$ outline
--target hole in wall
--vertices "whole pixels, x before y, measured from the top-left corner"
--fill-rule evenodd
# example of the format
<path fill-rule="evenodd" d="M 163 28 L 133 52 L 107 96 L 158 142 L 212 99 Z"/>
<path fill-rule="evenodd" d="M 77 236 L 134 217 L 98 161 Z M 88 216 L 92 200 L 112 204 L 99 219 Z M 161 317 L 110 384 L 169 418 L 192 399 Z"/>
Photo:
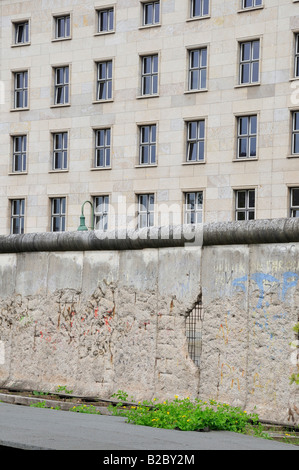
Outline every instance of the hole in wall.
<path fill-rule="evenodd" d="M 203 315 L 203 309 L 202 302 L 201 298 L 196 301 L 193 307 L 188 313 L 186 319 L 186 334 L 188 345 L 188 349 L 189 355 L 197 367 L 200 367 L 201 354 L 202 350 L 202 337 Z"/>

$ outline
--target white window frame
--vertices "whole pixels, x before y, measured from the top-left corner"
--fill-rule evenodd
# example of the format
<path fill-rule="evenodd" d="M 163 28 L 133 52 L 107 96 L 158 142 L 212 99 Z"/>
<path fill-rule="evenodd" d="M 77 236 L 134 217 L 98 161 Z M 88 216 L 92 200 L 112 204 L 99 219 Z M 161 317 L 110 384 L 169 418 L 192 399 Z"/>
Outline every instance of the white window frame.
<path fill-rule="evenodd" d="M 205 162 L 206 132 L 206 119 L 199 119 L 197 120 L 186 121 L 187 131 L 187 139 L 186 158 L 186 162 L 194 163 L 199 162 Z M 196 127 L 196 136 L 193 137 L 191 134 L 191 128 L 195 125 Z M 192 150 L 195 146 L 195 152 L 196 158 L 190 158 L 193 154 Z"/>
<path fill-rule="evenodd" d="M 145 124 L 139 126 L 139 165 L 156 165 L 157 161 L 157 124 Z M 144 159 L 145 151 L 147 154 L 147 163 Z M 145 132 L 148 136 L 148 139 L 144 138 Z"/>
<path fill-rule="evenodd" d="M 255 220 L 256 216 L 256 191 L 253 187 L 249 189 L 239 189 L 235 190 L 235 220 L 238 221 L 242 221 Z M 238 205 L 239 201 L 239 194 L 244 192 L 245 196 L 245 202 L 244 207 Z M 253 192 L 254 196 L 254 206 L 250 205 L 250 196 Z M 243 213 L 244 214 L 244 218 L 239 219 L 238 215 Z M 253 219 L 252 216 L 252 212 L 253 214 Z"/>
<path fill-rule="evenodd" d="M 62 66 L 58 66 L 54 67 L 54 104 L 55 106 L 59 106 L 68 105 L 70 102 L 70 66 L 68 65 L 64 65 Z M 60 82 L 58 82 L 58 71 L 60 71 L 61 69 L 63 76 L 63 80 Z M 58 101 L 59 94 L 61 91 L 62 101 Z"/>
<path fill-rule="evenodd" d="M 190 0 L 190 18 L 194 19 L 199 18 L 204 18 L 209 16 L 210 14 L 210 0 Z M 208 10 L 206 13 L 205 7 L 207 3 L 208 5 Z M 198 7 L 199 11 L 199 14 L 194 14 Z"/>
<path fill-rule="evenodd" d="M 208 49 L 206 45 L 201 47 L 189 49 L 188 53 L 189 57 L 188 58 L 189 62 L 188 75 L 188 91 L 198 91 L 207 89 L 207 80 L 208 58 Z M 198 64 L 196 67 L 192 65 L 192 57 L 194 53 L 198 53 L 199 57 Z M 195 74 L 199 75 L 196 80 L 196 86 L 192 86 L 192 76 Z M 206 56 L 205 59 L 205 63 L 203 63 L 203 53 L 204 51 Z"/>
<path fill-rule="evenodd" d="M 55 35 L 54 33 L 55 40 L 59 40 L 70 39 L 71 37 L 71 14 L 67 13 L 69 14 L 54 15 L 54 27 Z M 59 35 L 59 24 L 60 20 L 64 22 L 64 30 L 62 35 Z"/>
<path fill-rule="evenodd" d="M 95 230 L 97 230 L 105 232 L 108 230 L 109 225 L 109 209 L 110 199 L 109 195 L 99 195 L 93 197 L 94 217 L 94 226 Z"/>
<path fill-rule="evenodd" d="M 13 235 L 19 234 L 23 234 L 25 229 L 24 224 L 25 226 L 25 201 L 24 197 L 19 199 L 11 199 L 10 202 L 11 206 L 11 210 L 10 233 Z M 15 202 L 19 209 L 16 213 L 15 211 Z M 15 227 L 15 222 L 18 221 L 18 226 L 16 231 Z"/>
<path fill-rule="evenodd" d="M 28 70 L 25 70 L 21 71 L 17 71 L 13 72 L 14 78 L 14 109 L 26 109 L 28 108 L 29 90 L 29 75 Z M 19 86 L 18 82 L 19 78 L 17 77 L 21 77 L 22 84 L 23 85 Z M 21 106 L 17 106 L 17 104 L 21 104 Z"/>
<path fill-rule="evenodd" d="M 293 187 L 295 188 L 290 188 L 290 216 L 291 218 L 295 218 L 299 217 L 299 203 L 298 205 L 294 205 L 293 201 L 294 199 L 294 194 L 293 196 L 294 191 L 298 191 L 298 198 L 299 196 L 299 187 Z M 295 214 L 296 211 L 296 216 Z M 298 216 L 297 214 L 298 212 Z"/>
<path fill-rule="evenodd" d="M 97 9 L 97 34 L 103 34 L 107 33 L 114 32 L 115 28 L 115 11 L 113 6 Z M 102 16 L 104 15 L 106 21 L 106 25 L 105 26 L 102 20 Z"/>
<path fill-rule="evenodd" d="M 52 168 L 53 171 L 60 171 L 67 170 L 68 166 L 68 140 L 69 136 L 67 131 L 63 131 L 59 132 L 53 132 L 52 137 L 53 145 Z M 61 140 L 61 146 L 57 146 L 57 139 Z"/>
<path fill-rule="evenodd" d="M 188 191 L 184 193 L 184 224 L 199 224 L 203 223 L 203 201 L 204 195 L 203 191 Z M 194 196 L 194 205 L 190 200 L 190 196 Z"/>
<path fill-rule="evenodd" d="M 30 29 L 29 20 L 24 20 L 20 21 L 17 21 L 13 23 L 14 33 L 14 37 L 13 44 L 17 46 L 20 46 L 25 45 L 30 43 Z M 20 42 L 19 40 L 18 40 L 20 32 L 19 30 L 20 26 L 24 28 L 22 34 Z"/>
<path fill-rule="evenodd" d="M 149 193 L 145 194 L 139 194 L 138 197 L 138 202 L 137 225 L 138 229 L 147 228 L 154 226 L 154 221 L 155 201 L 155 197 L 154 193 Z M 144 199 L 146 204 L 142 204 L 142 199 Z"/>
<path fill-rule="evenodd" d="M 67 201 L 65 196 L 61 197 L 57 196 L 58 197 L 51 197 L 51 232 L 65 232 L 66 230 L 66 205 Z M 59 205 L 60 209 L 58 212 L 54 212 L 54 209 L 55 201 L 59 201 Z M 55 220 L 58 220 L 58 230 L 54 230 L 54 224 Z"/>
<path fill-rule="evenodd" d="M 242 159 L 257 158 L 257 154 L 258 132 L 258 116 L 255 114 L 251 115 L 237 116 L 237 158 L 238 160 Z M 241 134 L 241 121 L 245 119 L 248 121 L 247 124 L 247 130 L 246 134 Z M 243 141 L 246 140 L 246 155 L 240 155 L 240 149 L 241 141 Z M 252 122 L 254 118 L 256 122 L 256 127 L 255 134 L 252 130 Z M 255 148 L 255 154 L 251 155 L 252 148 L 256 147 Z M 255 142 L 255 147 L 253 143 L 253 142 Z"/>
<path fill-rule="evenodd" d="M 97 76 L 96 93 L 96 101 L 111 101 L 113 97 L 113 62 L 110 58 L 106 60 L 100 61 L 96 63 Z"/>
<path fill-rule="evenodd" d="M 158 84 L 159 78 L 159 55 L 154 53 L 155 54 L 143 55 L 141 58 L 141 95 L 145 97 L 152 96 L 158 96 L 159 82 Z M 150 71 L 147 71 L 145 66 L 148 59 L 150 63 Z M 149 82 L 149 87 L 146 86 L 145 82 Z"/>
<path fill-rule="evenodd" d="M 95 136 L 94 135 L 95 141 L 94 168 L 111 168 L 111 128 L 101 128 L 94 130 Z M 101 136 L 102 143 L 98 140 Z"/>
<path fill-rule="evenodd" d="M 246 86 L 246 85 L 259 84 L 260 80 L 260 67 L 261 61 L 260 63 L 261 55 L 261 40 L 258 38 L 256 39 L 240 41 L 239 44 L 239 85 Z M 243 47 L 249 44 L 250 46 L 250 59 L 243 59 Z M 247 66 L 249 66 L 249 81 L 242 81 L 243 70 Z M 253 57 L 254 49 L 254 44 L 258 42 L 258 49 L 259 53 L 257 59 Z M 258 64 L 258 76 L 256 81 L 253 77 L 254 68 L 254 64 Z"/>
<path fill-rule="evenodd" d="M 160 0 L 155 0 L 157 1 L 150 1 L 142 2 L 142 25 L 145 26 L 152 26 L 159 25 L 160 23 L 161 9 L 161 5 Z M 151 21 L 147 21 L 147 8 L 151 8 L 152 10 L 152 19 Z"/>
<path fill-rule="evenodd" d="M 12 172 L 15 173 L 23 173 L 27 171 L 27 135 L 25 134 L 23 135 L 13 135 L 12 138 Z M 17 139 L 20 139 L 20 147 L 17 151 L 16 147 Z M 16 169 L 19 168 L 21 169 Z"/>

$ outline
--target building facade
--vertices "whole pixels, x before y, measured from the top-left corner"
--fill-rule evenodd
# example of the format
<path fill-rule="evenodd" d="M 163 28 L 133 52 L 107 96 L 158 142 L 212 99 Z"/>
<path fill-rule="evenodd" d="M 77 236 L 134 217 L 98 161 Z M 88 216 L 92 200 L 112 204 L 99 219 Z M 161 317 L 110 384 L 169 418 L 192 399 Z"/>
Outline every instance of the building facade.
<path fill-rule="evenodd" d="M 153 1 L 127 0 L 53 0 L 38 2 L 31 0 L 1 0 L 1 79 L 0 167 L 1 235 L 36 232 L 77 230 L 82 204 L 87 200 L 93 204 L 93 214 L 86 205 L 87 222 L 90 214 L 96 229 L 134 228 L 172 224 L 297 217 L 299 210 L 299 0 L 160 0 Z"/>

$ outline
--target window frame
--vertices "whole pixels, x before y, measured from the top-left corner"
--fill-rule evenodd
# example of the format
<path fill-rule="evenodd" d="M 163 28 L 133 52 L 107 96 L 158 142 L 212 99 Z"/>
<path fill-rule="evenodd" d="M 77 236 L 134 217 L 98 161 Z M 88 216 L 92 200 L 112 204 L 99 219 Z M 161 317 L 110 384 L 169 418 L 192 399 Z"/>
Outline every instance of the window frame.
<path fill-rule="evenodd" d="M 241 115 L 237 116 L 237 151 L 236 160 L 240 160 L 257 159 L 258 153 L 258 114 L 249 114 L 247 115 Z M 240 131 L 241 127 L 241 120 L 246 119 L 248 120 L 247 129 L 247 133 L 242 135 Z M 247 153 L 246 156 L 240 155 L 240 143 L 242 140 L 246 140 L 246 147 Z M 255 140 L 255 155 L 251 155 L 251 141 Z M 254 118 L 256 121 L 256 132 L 252 134 L 251 128 L 252 130 L 252 121 Z"/>
<path fill-rule="evenodd" d="M 208 71 L 208 47 L 205 45 L 202 46 L 194 47 L 188 49 L 188 92 L 207 91 Z M 199 63 L 198 67 L 192 67 L 192 53 L 199 53 Z M 198 77 L 196 81 L 199 86 L 192 88 L 191 84 L 192 78 L 192 73 L 198 71 Z M 202 54 L 204 50 L 206 54 L 206 64 L 202 66 Z M 205 71 L 205 86 L 202 86 L 202 75 Z"/>
<path fill-rule="evenodd" d="M 25 110 L 29 109 L 29 71 L 27 70 L 20 70 L 16 71 L 13 71 L 14 96 L 13 97 L 13 109 L 16 110 Z M 23 86 L 21 87 L 17 87 L 18 76 L 22 76 L 22 80 Z M 22 106 L 17 106 L 17 104 L 19 100 L 18 96 L 21 95 Z"/>
<path fill-rule="evenodd" d="M 155 218 L 155 194 L 153 193 L 142 193 L 137 195 L 137 229 L 149 228 L 154 226 Z M 146 198 L 146 205 L 141 204 L 141 198 Z M 145 215 L 146 223 L 145 225 L 141 222 Z M 143 206 L 144 210 L 141 210 Z M 152 198 L 152 202 L 150 201 Z M 151 206 L 152 204 L 152 208 L 151 210 Z"/>
<path fill-rule="evenodd" d="M 111 169 L 111 161 L 112 151 L 111 147 L 112 139 L 112 131 L 111 127 L 107 127 L 103 128 L 98 128 L 94 129 L 94 154 L 93 169 Z M 102 132 L 104 135 L 104 145 L 97 145 L 98 137 Z M 103 152 L 103 159 L 102 157 L 103 165 L 97 163 L 101 163 L 101 155 L 99 156 L 97 154 Z"/>
<path fill-rule="evenodd" d="M 141 2 L 142 6 L 142 27 L 150 27 L 159 26 L 161 23 L 161 1 L 159 0 L 155 0 L 151 1 L 143 1 Z M 152 17 L 153 18 L 151 22 L 146 22 L 146 8 L 150 6 L 153 6 Z M 158 12 L 157 14 L 156 7 L 158 4 Z M 155 16 L 158 15 L 158 18 Z"/>
<path fill-rule="evenodd" d="M 137 127 L 139 127 L 139 163 L 138 161 L 139 166 L 153 166 L 157 165 L 157 123 L 151 123 L 149 124 L 141 124 Z M 143 150 L 148 148 L 148 162 L 143 161 Z M 147 130 L 148 136 L 149 136 L 148 140 L 143 140 L 143 130 Z"/>
<path fill-rule="evenodd" d="M 204 191 L 202 190 L 198 190 L 196 191 L 185 191 L 184 194 L 184 223 L 188 225 L 194 225 L 201 224 L 203 223 L 204 199 Z M 195 205 L 194 203 L 194 208 L 190 208 L 187 206 L 191 205 L 187 202 L 189 196 L 192 196 L 190 195 L 194 195 Z M 193 221 L 188 219 L 190 215 L 191 219 L 194 214 L 196 222 L 191 222 Z M 199 195 L 201 198 L 201 207 L 199 203 L 199 207 L 198 205 L 198 201 L 197 199 Z M 198 216 L 200 216 L 200 220 L 198 220 Z"/>
<path fill-rule="evenodd" d="M 241 0 L 241 10 L 244 11 L 261 8 L 263 7 L 263 0 L 252 0 L 252 2 L 253 4 L 249 6 L 245 6 L 245 4 L 246 0 Z M 255 3 L 258 1 L 262 2 L 258 5 Z"/>
<path fill-rule="evenodd" d="M 239 71 L 238 86 L 247 86 L 258 85 L 260 84 L 261 62 L 261 38 L 254 38 L 252 39 L 245 39 L 239 41 Z M 250 59 L 243 59 L 243 47 L 249 44 L 250 46 Z M 246 65 L 250 66 L 249 67 L 249 81 L 242 81 L 243 70 L 244 70 Z M 254 66 L 257 62 L 258 66 L 258 75 L 257 80 L 253 80 Z M 254 50 L 254 43 L 258 43 L 258 59 L 253 58 Z"/>
<path fill-rule="evenodd" d="M 115 9 L 113 5 L 101 8 L 96 8 L 96 35 L 107 34 L 115 32 Z M 102 14 L 107 14 L 107 29 L 102 29 L 100 28 L 101 22 L 101 15 L 104 15 Z M 112 28 L 111 25 L 111 12 L 112 14 Z"/>
<path fill-rule="evenodd" d="M 108 102 L 113 100 L 113 59 L 105 59 L 96 62 L 96 93 L 95 102 Z M 103 76 L 101 76 L 100 69 L 105 65 L 105 72 Z M 105 97 L 100 97 L 103 95 Z M 101 90 L 102 87 L 102 92 Z"/>
<path fill-rule="evenodd" d="M 189 13 L 189 18 L 193 20 L 193 19 L 197 19 L 206 18 L 210 17 L 210 0 L 190 0 L 190 5 L 189 3 L 190 8 Z M 198 9 L 199 7 L 200 12 L 199 16 L 195 14 L 196 6 L 198 4 L 199 4 Z M 205 2 L 209 3 L 208 4 L 208 12 L 206 13 L 204 13 L 205 9 Z"/>
<path fill-rule="evenodd" d="M 238 221 L 244 221 L 255 220 L 256 218 L 256 203 L 257 199 L 256 190 L 255 188 L 248 188 L 246 189 L 237 189 L 234 191 L 235 201 L 235 220 Z M 245 206 L 243 207 L 238 207 L 238 194 L 240 193 L 245 193 Z M 253 193 L 254 195 L 254 206 L 250 206 L 250 194 Z M 240 214 L 244 212 L 245 218 L 242 219 L 238 218 L 238 214 Z M 254 213 L 254 217 L 250 218 L 249 216 L 252 211 Z"/>
<path fill-rule="evenodd" d="M 294 156 L 299 156 L 299 110 L 293 110 L 291 114 L 292 121 L 291 128 L 291 155 Z M 296 138 L 298 135 L 298 152 L 295 152 L 295 144 Z M 294 125 L 296 117 L 297 115 L 298 123 L 298 129 L 295 129 L 295 125 Z"/>
<path fill-rule="evenodd" d="M 153 97 L 158 96 L 159 92 L 159 53 L 152 53 L 150 54 L 143 54 L 141 57 L 141 97 Z M 150 59 L 150 72 L 145 72 L 145 61 Z M 149 78 L 149 92 L 147 93 L 145 92 L 147 87 L 145 84 L 145 80 L 147 81 Z M 155 72 L 155 65 L 157 69 Z"/>
<path fill-rule="evenodd" d="M 22 20 L 12 21 L 13 27 L 13 43 L 12 45 L 16 47 L 18 46 L 22 46 L 29 45 L 30 43 L 30 20 L 28 19 L 24 19 Z M 25 26 L 25 30 L 24 33 L 25 37 L 24 41 L 17 41 L 18 33 L 18 28 L 21 26 Z"/>
<path fill-rule="evenodd" d="M 53 40 L 56 41 L 70 40 L 72 37 L 72 32 L 71 30 L 72 26 L 72 22 L 71 13 L 64 13 L 60 14 L 56 14 L 53 16 L 54 24 L 54 36 Z M 61 36 L 59 36 L 59 23 L 60 19 L 64 21 L 64 34 Z"/>
<path fill-rule="evenodd" d="M 28 139 L 28 135 L 26 134 L 20 134 L 16 135 L 11 135 L 12 141 L 12 165 L 11 170 L 13 174 L 17 174 L 26 173 L 27 171 L 27 161 Z M 16 139 L 21 139 L 21 150 L 17 151 L 16 148 Z M 21 168 L 20 170 L 16 169 L 16 159 L 20 159 L 20 164 Z"/>
<path fill-rule="evenodd" d="M 299 187 L 294 187 L 290 188 L 290 215 L 289 213 L 290 218 L 295 218 L 299 217 L 299 205 L 294 205 L 293 202 L 293 193 L 295 190 L 298 191 L 298 196 L 299 194 Z M 294 211 L 298 212 L 298 216 L 293 214 Z"/>
<path fill-rule="evenodd" d="M 190 164 L 195 163 L 205 163 L 206 147 L 206 118 L 198 118 L 200 119 L 186 120 L 186 151 L 185 162 Z M 196 123 L 196 137 L 194 138 L 190 137 L 190 127 Z M 189 157 L 194 153 L 189 149 L 195 145 L 196 147 L 196 160 Z M 203 124 L 203 138 L 201 131 L 201 124 Z M 203 142 L 203 150 L 201 150 L 202 144 Z M 202 154 L 202 158 L 200 157 Z"/>
<path fill-rule="evenodd" d="M 66 230 L 66 207 L 67 203 L 66 196 L 54 196 L 50 198 L 51 218 L 51 222 L 50 231 L 53 233 L 58 233 L 65 232 Z M 59 201 L 59 205 L 60 209 L 59 212 L 54 212 L 54 207 L 55 201 Z M 59 230 L 54 230 L 54 222 L 56 218 L 59 222 Z M 64 205 L 64 211 L 62 210 L 63 208 L 63 203 Z"/>
<path fill-rule="evenodd" d="M 55 172 L 64 171 L 68 170 L 69 150 L 69 135 L 68 131 L 56 131 L 52 133 L 52 171 Z M 56 147 L 56 139 L 61 137 L 62 148 Z M 61 165 L 56 165 L 56 161 L 58 156 L 58 154 L 62 154 L 60 159 L 61 161 Z"/>
<path fill-rule="evenodd" d="M 24 234 L 25 232 L 25 198 L 21 198 L 17 199 L 10 199 L 10 234 L 13 235 L 17 235 Z M 20 207 L 20 211 L 19 212 L 15 214 L 14 211 L 14 203 L 16 203 L 21 206 Z M 14 226 L 16 219 L 19 223 L 19 227 L 17 231 L 15 231 Z"/>
<path fill-rule="evenodd" d="M 108 231 L 109 227 L 109 218 L 110 196 L 106 194 L 102 195 L 99 195 L 93 196 L 93 202 L 94 222 L 94 226 L 95 230 L 100 230 L 98 231 L 104 232 Z M 100 211 L 97 211 L 97 207 L 101 207 L 104 209 Z M 96 202 L 99 200 L 102 199 L 102 204 Z"/>
<path fill-rule="evenodd" d="M 71 69 L 70 65 L 58 65 L 60 66 L 55 66 L 53 67 L 54 75 L 54 106 L 69 106 L 70 104 L 70 75 Z M 58 73 L 59 69 L 63 71 L 63 82 L 59 83 L 58 82 Z M 62 90 L 63 101 L 62 102 L 58 101 L 58 94 L 59 90 Z M 66 89 L 67 91 L 67 101 L 66 98 Z M 66 72 L 68 73 L 66 78 Z"/>

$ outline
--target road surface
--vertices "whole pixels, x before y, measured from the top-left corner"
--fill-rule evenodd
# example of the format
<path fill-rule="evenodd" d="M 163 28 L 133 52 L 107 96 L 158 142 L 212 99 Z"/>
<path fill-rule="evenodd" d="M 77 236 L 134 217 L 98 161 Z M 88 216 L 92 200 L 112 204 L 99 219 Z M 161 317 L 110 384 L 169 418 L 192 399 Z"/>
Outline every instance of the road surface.
<path fill-rule="evenodd" d="M 112 456 L 129 455 L 138 450 L 139 459 L 143 452 L 146 457 L 152 451 L 170 452 L 174 455 L 192 455 L 192 451 L 203 450 L 299 450 L 299 447 L 253 437 L 227 432 L 186 432 L 138 426 L 126 423 L 124 418 L 110 416 L 75 413 L 68 411 L 60 411 L 0 403 L 0 447 L 2 451 L 7 446 L 17 449 L 30 450 L 97 450 L 108 451 L 107 455 Z M 114 455 L 112 451 L 118 451 Z"/>

